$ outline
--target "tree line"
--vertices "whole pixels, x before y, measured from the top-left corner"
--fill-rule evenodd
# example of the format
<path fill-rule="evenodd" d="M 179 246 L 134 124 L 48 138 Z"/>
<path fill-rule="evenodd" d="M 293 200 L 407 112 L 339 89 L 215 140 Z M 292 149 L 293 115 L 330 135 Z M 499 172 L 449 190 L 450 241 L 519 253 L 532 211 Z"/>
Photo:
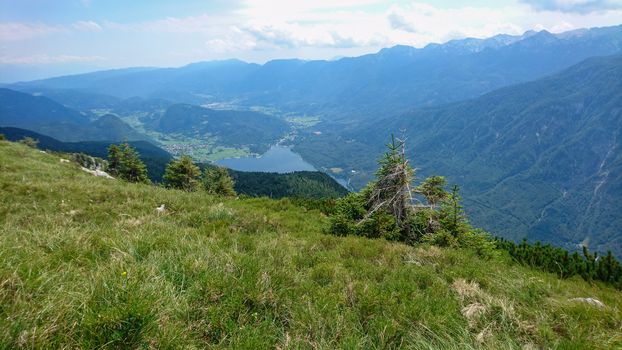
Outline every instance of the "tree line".
<path fill-rule="evenodd" d="M 519 243 L 514 242 L 500 238 L 496 238 L 497 246 L 507 251 L 514 260 L 522 264 L 533 267 L 556 274 L 562 278 L 568 278 L 577 275 L 581 276 L 585 281 L 602 281 L 614 285 L 617 289 L 622 289 L 622 265 L 618 262 L 610 251 L 604 256 L 599 256 L 597 252 L 591 254 L 587 248 L 583 245 L 581 255 L 577 252 L 571 253 L 564 249 L 546 244 L 544 245 L 539 242 L 532 244 L 528 243 L 526 239 Z"/>

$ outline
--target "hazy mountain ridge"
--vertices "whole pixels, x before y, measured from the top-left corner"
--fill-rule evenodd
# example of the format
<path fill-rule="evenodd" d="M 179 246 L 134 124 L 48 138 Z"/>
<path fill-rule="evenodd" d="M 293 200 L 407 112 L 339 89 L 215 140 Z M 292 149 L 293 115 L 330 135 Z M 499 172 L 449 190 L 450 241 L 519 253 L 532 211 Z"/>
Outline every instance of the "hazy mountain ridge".
<path fill-rule="evenodd" d="M 7 89 L 0 89 L 0 126 L 8 126 L 22 128 L 38 132 L 66 142 L 89 141 L 124 141 L 149 140 L 149 137 L 139 133 L 116 116 L 110 114 L 99 117 L 68 108 L 43 96 L 36 96 Z"/>
<path fill-rule="evenodd" d="M 178 68 L 121 70 L 58 78 L 13 85 L 32 93 L 55 94 L 68 103 L 92 109 L 99 106 L 123 113 L 143 112 L 139 118 L 147 129 L 163 133 L 179 133 L 189 138 L 215 136 L 231 147 L 255 147 L 258 152 L 287 132 L 287 124 L 274 117 L 236 118 L 253 112 L 215 111 L 187 104 L 221 103 L 245 108 L 256 106 L 275 109 L 278 116 L 283 114 L 320 116 L 320 123 L 307 130 L 305 138 L 297 142 L 296 150 L 319 168 L 357 171 L 348 174 L 355 186 L 364 185 L 375 168 L 375 156 L 389 135 L 407 128 L 422 176 L 431 168 L 464 185 L 466 199 L 477 203 L 475 222 L 503 236 L 517 238 L 525 236 L 571 245 L 588 238 L 597 250 L 612 247 L 619 255 L 619 214 L 608 193 L 617 193 L 618 113 L 620 86 L 613 80 L 619 77 L 619 56 L 590 60 L 557 74 L 562 70 L 588 57 L 618 53 L 622 47 L 622 26 L 569 31 L 565 33 L 528 32 L 520 36 L 500 35 L 485 39 L 465 39 L 430 45 L 420 49 L 404 46 L 389 47 L 373 54 L 330 61 L 276 60 L 260 65 L 234 60 L 197 63 Z M 223 123 L 208 122 L 217 114 L 232 120 Z M 71 89 L 80 89 L 81 97 L 72 97 Z M 576 174 L 570 182 L 564 174 Z M 611 223 L 611 228 L 602 227 L 602 222 Z M 564 165 L 582 163 L 569 169 Z M 522 188 L 516 194 L 511 188 Z M 538 78 L 535 82 L 521 83 Z"/>
<path fill-rule="evenodd" d="M 274 60 L 263 65 L 251 64 L 235 60 L 198 63 L 178 68 L 170 68 L 108 71 L 15 84 L 16 89 L 79 89 L 89 92 L 125 98 L 136 96 L 148 98 L 166 98 L 178 102 L 201 104 L 208 102 L 234 101 L 245 106 L 260 105 L 271 106 L 288 111 L 306 112 L 329 116 L 333 119 L 346 120 L 404 109 L 416 106 L 439 104 L 471 98 L 501 87 L 542 77 L 579 62 L 587 57 L 612 54 L 622 50 L 622 25 L 556 34 L 545 32 L 528 32 L 521 36 L 497 36 L 487 39 L 465 39 L 430 45 L 421 49 L 399 46 L 381 50 L 377 53 L 330 61 Z"/>

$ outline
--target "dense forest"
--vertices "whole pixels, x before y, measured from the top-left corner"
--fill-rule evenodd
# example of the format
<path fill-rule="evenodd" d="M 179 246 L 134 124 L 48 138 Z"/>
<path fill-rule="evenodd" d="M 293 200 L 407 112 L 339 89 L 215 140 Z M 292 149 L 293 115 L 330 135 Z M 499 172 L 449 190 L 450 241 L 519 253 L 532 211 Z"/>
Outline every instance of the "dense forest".
<path fill-rule="evenodd" d="M 235 181 L 235 186 L 236 192 L 250 196 L 264 196 L 272 198 L 295 197 L 313 198 L 317 199 L 328 198 L 338 198 L 345 195 L 349 192 L 329 176 L 321 172 L 301 171 L 283 174 L 259 172 L 245 172 L 228 170 Z"/>

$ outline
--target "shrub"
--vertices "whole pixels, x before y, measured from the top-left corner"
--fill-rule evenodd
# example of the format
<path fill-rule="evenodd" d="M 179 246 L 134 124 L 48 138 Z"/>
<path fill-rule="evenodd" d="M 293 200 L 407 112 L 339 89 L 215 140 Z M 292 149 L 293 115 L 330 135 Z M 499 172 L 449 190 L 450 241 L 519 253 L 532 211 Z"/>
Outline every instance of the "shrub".
<path fill-rule="evenodd" d="M 458 246 L 458 241 L 456 237 L 451 233 L 443 229 L 441 229 L 434 232 L 425 235 L 422 240 L 423 242 L 443 247 L 454 247 Z"/>
<path fill-rule="evenodd" d="M 496 243 L 490 234 L 483 230 L 479 229 L 471 229 L 463 233 L 458 236 L 458 242 L 460 246 L 474 250 L 479 256 L 486 259 L 490 259 L 495 257 L 499 255 L 499 251 Z"/>
<path fill-rule="evenodd" d="M 33 138 L 29 137 L 25 137 L 18 142 L 24 144 L 27 146 L 33 148 L 37 148 L 39 141 Z"/>

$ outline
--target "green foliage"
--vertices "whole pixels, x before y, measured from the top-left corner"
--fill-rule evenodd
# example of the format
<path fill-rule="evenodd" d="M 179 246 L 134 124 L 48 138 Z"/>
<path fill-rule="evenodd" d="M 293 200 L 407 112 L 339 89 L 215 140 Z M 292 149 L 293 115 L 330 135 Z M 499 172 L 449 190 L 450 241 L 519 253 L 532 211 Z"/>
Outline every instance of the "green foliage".
<path fill-rule="evenodd" d="M 413 244 L 420 241 L 423 237 L 436 231 L 439 227 L 437 220 L 437 214 L 435 210 L 429 207 L 418 207 L 409 217 L 407 223 L 409 226 L 409 235 L 405 237 L 405 243 Z"/>
<path fill-rule="evenodd" d="M 195 165 L 190 157 L 186 155 L 182 155 L 179 159 L 171 161 L 168 165 L 163 176 L 165 187 L 179 189 L 190 192 L 195 191 L 200 188 L 199 178 L 201 174 L 199 167 Z"/>
<path fill-rule="evenodd" d="M 496 242 L 488 232 L 480 229 L 469 229 L 460 234 L 457 239 L 459 246 L 471 249 L 479 256 L 486 259 L 491 259 L 500 255 Z"/>
<path fill-rule="evenodd" d="M 4 134 L 0 134 L 0 141 L 5 141 L 6 139 L 5 135 Z"/>
<path fill-rule="evenodd" d="M 408 229 L 408 226 L 402 224 L 409 214 L 409 207 L 412 201 L 411 190 L 411 186 L 414 179 L 414 170 L 409 164 L 405 154 L 405 143 L 401 140 L 396 140 L 392 134 L 392 142 L 386 145 L 388 150 L 379 161 L 379 168 L 376 174 L 376 179 L 372 184 L 367 200 L 370 206 L 370 213 L 374 213 L 379 210 L 388 212 L 395 218 L 396 224 L 400 225 L 400 229 Z"/>
<path fill-rule="evenodd" d="M 139 157 L 139 155 L 135 149 L 127 143 L 124 143 L 119 146 L 115 145 L 111 145 L 108 150 L 108 161 L 110 172 L 119 178 L 129 182 L 140 183 L 149 183 L 148 173 L 145 165 Z"/>
<path fill-rule="evenodd" d="M 484 231 L 472 227 L 467 220 L 460 202 L 459 187 L 454 185 L 450 194 L 444 188 L 446 181 L 442 176 L 434 176 L 426 179 L 414 190 L 425 197 L 428 205 L 413 206 L 410 196 L 410 186 L 414 173 L 405 157 L 403 143 L 396 143 L 394 138 L 392 143 L 388 145 L 389 150 L 381 159 L 376 181 L 370 182 L 360 193 L 352 193 L 336 202 L 335 210 L 331 217 L 330 232 L 338 236 L 355 235 L 370 238 L 382 238 L 400 241 L 413 245 L 421 242 L 444 247 L 461 247 L 469 249 L 482 258 L 490 259 L 498 255 L 496 246 L 490 235 Z M 440 208 L 436 207 L 440 201 Z"/>
<path fill-rule="evenodd" d="M 307 210 L 316 210 L 320 212 L 325 215 L 331 215 L 335 213 L 336 207 L 336 200 L 332 198 L 326 198 L 318 199 L 314 198 L 296 197 L 291 197 L 293 198 L 288 198 L 292 204 L 303 208 Z"/>
<path fill-rule="evenodd" d="M 296 198 L 312 198 L 316 199 L 331 198 L 338 198 L 348 194 L 347 190 L 328 175 L 321 172 L 300 171 L 282 174 L 277 173 L 255 172 L 246 172 L 229 170 L 230 175 L 232 176 L 235 182 L 235 189 L 237 193 L 252 196 L 264 196 L 272 198 L 281 198 L 285 197 Z"/>
<path fill-rule="evenodd" d="M 427 243 L 442 247 L 458 247 L 458 241 L 456 237 L 451 233 L 443 229 L 435 231 L 424 236 L 423 236 L 421 241 Z"/>
<path fill-rule="evenodd" d="M 463 208 L 460 202 L 461 198 L 459 194 L 459 189 L 458 185 L 454 185 L 451 191 L 441 203 L 441 208 L 438 217 L 442 228 L 457 238 L 459 235 L 468 231 L 470 227 L 465 217 Z"/>
<path fill-rule="evenodd" d="M 443 200 L 447 198 L 448 195 L 444 188 L 447 184 L 446 179 L 442 176 L 432 176 L 423 181 L 415 190 L 418 193 L 424 196 L 426 200 L 430 205 L 432 207 L 436 206 L 436 204 Z"/>
<path fill-rule="evenodd" d="M 237 195 L 234 189 L 234 181 L 229 174 L 226 168 L 220 167 L 211 167 L 204 170 L 202 182 L 204 190 L 209 194 L 233 197 Z"/>
<path fill-rule="evenodd" d="M 499 238 L 497 238 L 497 245 L 501 248 L 509 252 L 513 259 L 522 264 L 541 269 L 556 274 L 562 278 L 567 278 L 578 275 L 587 281 L 602 281 L 606 283 L 614 285 L 617 289 L 622 289 L 622 265 L 615 259 L 610 250 L 605 257 L 599 257 L 597 253 L 590 253 L 587 247 L 583 246 L 581 255 L 576 252 L 570 254 L 567 250 L 538 242 L 534 244 L 528 243 L 526 239 L 519 244 Z"/>
<path fill-rule="evenodd" d="M 29 147 L 33 148 L 37 148 L 39 141 L 31 137 L 25 137 L 19 141 L 20 143 L 24 144 Z"/>
<path fill-rule="evenodd" d="M 112 144 L 108 147 L 108 158 L 107 156 L 108 163 L 108 171 L 112 176 L 117 176 L 121 173 L 122 169 L 122 154 L 121 150 L 118 145 Z"/>

